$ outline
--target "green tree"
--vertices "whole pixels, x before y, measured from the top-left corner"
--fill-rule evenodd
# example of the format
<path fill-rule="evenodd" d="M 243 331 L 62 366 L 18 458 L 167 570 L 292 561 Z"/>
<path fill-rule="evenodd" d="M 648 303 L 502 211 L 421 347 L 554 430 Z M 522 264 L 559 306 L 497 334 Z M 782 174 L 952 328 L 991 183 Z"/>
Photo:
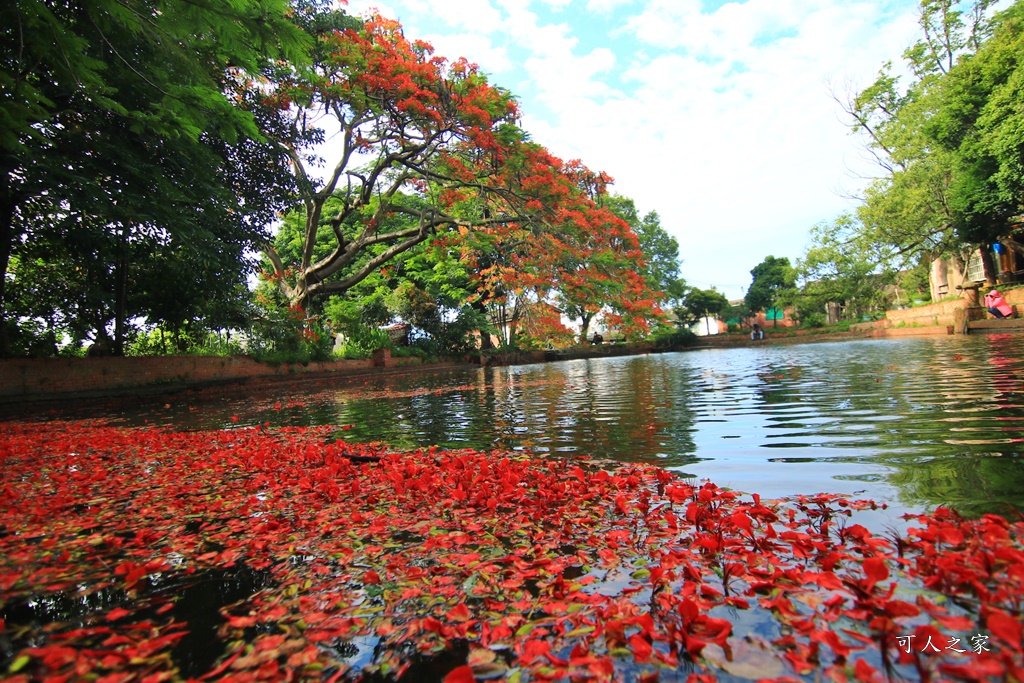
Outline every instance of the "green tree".
<path fill-rule="evenodd" d="M 790 301 L 795 293 L 796 272 L 786 257 L 777 258 L 773 256 L 768 256 L 750 272 L 753 279 L 745 298 L 750 310 L 754 312 L 778 309 Z M 777 327 L 777 317 L 773 323 Z"/>
<path fill-rule="evenodd" d="M 439 232 L 504 223 L 519 217 L 525 201 L 508 203 L 520 197 L 513 189 L 514 173 L 498 180 L 503 158 L 515 157 L 518 173 L 529 167 L 522 155 L 526 136 L 512 123 L 518 109 L 509 93 L 493 86 L 465 59 L 451 63 L 433 56 L 428 44 L 407 40 L 399 23 L 376 16 L 359 23 L 337 11 L 314 6 L 296 16 L 314 42 L 311 66 L 282 63 L 266 72 L 266 84 L 254 85 L 253 94 L 268 131 L 295 173 L 297 209 L 304 223 L 298 260 L 288 261 L 270 245 L 265 252 L 282 292 L 289 301 L 304 308 L 317 297 L 343 293 L 389 262 Z M 326 179 L 318 182 L 311 169 L 322 162 L 315 149 L 329 136 L 337 142 L 330 150 Z M 316 258 L 327 203 L 340 197 L 329 218 L 333 247 Z"/>
<path fill-rule="evenodd" d="M 854 215 L 844 214 L 834 220 L 817 224 L 811 230 L 811 242 L 802 258 L 797 261 L 796 270 L 802 285 L 794 301 L 801 320 L 806 322 L 824 318 L 827 304 L 841 305 L 844 318 L 859 320 L 864 314 L 886 307 L 887 299 L 886 288 L 893 283 L 893 272 L 879 270 L 877 257 L 862 238 L 860 225 Z"/>
<path fill-rule="evenodd" d="M 368 330 L 396 321 L 408 323 L 427 335 L 416 344 L 436 356 L 466 352 L 471 330 L 481 327 L 477 315 L 466 302 L 475 294 L 470 275 L 446 235 L 434 235 L 431 239 L 395 256 L 384 267 L 374 271 L 341 294 L 311 299 L 308 314 L 325 316 L 333 329 L 351 338 L 365 336 Z M 303 246 L 304 217 L 301 212 L 292 212 L 286 216 L 274 239 L 274 248 L 283 261 L 294 263 L 300 259 Z M 325 203 L 314 253 L 315 261 L 324 258 L 335 246 L 335 236 L 330 222 L 344 198 L 337 195 Z M 387 246 L 377 245 L 361 254 L 354 267 L 372 258 Z M 398 230 L 402 222 L 410 220 L 399 213 L 388 217 L 387 230 Z M 266 281 L 258 290 L 265 302 L 274 299 Z M 347 232 L 356 228 L 345 226 Z M 287 305 L 282 299 L 278 305 Z"/>
<path fill-rule="evenodd" d="M 730 305 L 725 295 L 713 289 L 704 290 L 696 288 L 690 288 L 682 299 L 682 308 L 677 310 L 677 316 L 691 324 L 704 318 L 707 328 L 707 332 L 710 336 L 710 318 L 719 314 Z"/>
<path fill-rule="evenodd" d="M 904 88 L 887 63 L 876 81 L 846 106 L 855 130 L 864 132 L 884 174 L 869 187 L 859 213 L 864 237 L 889 250 L 885 258 L 894 259 L 901 268 L 937 256 L 961 254 L 1010 236 L 1019 226 L 1024 184 L 1021 171 L 1022 124 L 1018 104 L 1021 98 L 1021 3 L 1014 3 L 1007 11 L 992 15 L 993 1 L 955 2 L 951 0 L 924 0 L 921 5 L 922 38 L 903 54 L 913 78 Z M 995 277 L 987 248 L 982 250 L 987 278 Z"/>
<path fill-rule="evenodd" d="M 994 33 L 971 54 L 961 59 L 947 75 L 940 108 L 930 123 L 931 136 L 953 154 L 955 159 L 950 201 L 953 223 L 959 237 L 967 242 L 988 244 L 1010 236 L 1021 227 L 1021 215 L 1024 208 L 1024 112 L 1019 105 L 1024 99 L 1024 5 L 1017 3 L 996 17 Z"/>
<path fill-rule="evenodd" d="M 259 154 L 259 134 L 250 115 L 234 106 L 233 87 L 276 56 L 298 56 L 301 36 L 289 20 L 287 0 L 238 0 L 228 3 L 211 0 L 84 0 L 72 3 L 26 0 L 0 7 L 0 274 L 0 353 L 9 352 L 8 334 L 25 312 L 8 310 L 9 263 L 23 251 L 22 278 L 30 271 L 25 264 L 54 261 L 53 266 L 97 257 L 113 277 L 101 307 L 109 310 L 94 320 L 93 339 L 107 335 L 106 324 L 114 320 L 115 346 L 121 346 L 132 311 L 128 292 L 137 278 L 131 258 L 156 243 L 185 256 L 178 264 L 189 272 L 207 271 L 206 287 L 190 288 L 205 298 L 218 296 L 222 279 L 231 287 L 243 275 L 243 252 L 264 239 L 263 229 L 274 212 L 263 199 L 272 194 L 267 187 L 253 194 L 249 180 L 275 165 L 245 163 Z M 73 301 L 63 301 L 64 312 L 75 310 Z M 60 244 L 60 252 L 46 250 Z"/>
<path fill-rule="evenodd" d="M 729 303 L 719 314 L 720 318 L 728 322 L 733 320 L 737 321 L 739 325 L 748 325 L 750 320 L 754 315 L 751 311 L 745 300 L 740 300 L 734 303 Z"/>
<path fill-rule="evenodd" d="M 681 299 L 687 291 L 684 280 L 680 277 L 680 258 L 678 241 L 668 233 L 662 225 L 659 214 L 655 211 L 648 212 L 641 219 L 632 199 L 613 194 L 602 200 L 602 204 L 607 206 L 630 225 L 637 237 L 644 260 L 640 271 L 651 290 L 658 293 L 659 301 L 662 305 L 670 306 Z"/>

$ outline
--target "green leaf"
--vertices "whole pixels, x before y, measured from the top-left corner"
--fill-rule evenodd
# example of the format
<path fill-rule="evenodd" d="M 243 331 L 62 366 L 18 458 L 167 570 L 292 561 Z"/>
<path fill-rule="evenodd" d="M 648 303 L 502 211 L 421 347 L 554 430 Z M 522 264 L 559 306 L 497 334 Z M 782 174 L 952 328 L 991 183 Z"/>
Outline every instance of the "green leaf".
<path fill-rule="evenodd" d="M 26 666 L 31 660 L 31 656 L 24 654 L 16 658 L 11 664 L 8 669 L 8 672 L 12 674 L 16 673 Z"/>

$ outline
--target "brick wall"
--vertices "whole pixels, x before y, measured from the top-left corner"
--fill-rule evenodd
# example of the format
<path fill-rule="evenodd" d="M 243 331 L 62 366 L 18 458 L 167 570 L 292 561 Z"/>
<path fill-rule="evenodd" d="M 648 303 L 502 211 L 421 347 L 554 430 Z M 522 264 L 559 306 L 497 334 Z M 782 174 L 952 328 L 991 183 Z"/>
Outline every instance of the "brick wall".
<path fill-rule="evenodd" d="M 955 323 L 955 310 L 970 307 L 965 297 L 913 308 L 887 311 L 884 323 L 875 327 L 890 327 L 899 325 L 932 326 L 951 325 Z M 1024 288 L 999 290 L 1018 316 L 1024 315 Z M 990 317 L 980 306 L 973 307 L 970 319 L 979 319 Z M 979 301 L 983 301 L 984 295 L 987 290 L 983 288 L 979 293 Z"/>
<path fill-rule="evenodd" d="M 954 323 L 955 311 L 965 307 L 967 303 L 964 299 L 956 299 L 912 308 L 886 311 L 886 320 L 890 326 L 904 325 L 935 326 L 950 325 Z"/>
<path fill-rule="evenodd" d="M 134 388 L 187 383 L 198 383 L 220 380 L 242 379 L 251 377 L 300 376 L 305 373 L 324 373 L 357 374 L 375 371 L 372 360 L 347 360 L 298 364 L 266 365 L 245 356 L 221 357 L 164 356 L 158 357 L 39 359 L 0 359 L 0 400 L 6 399 L 50 397 L 79 392 L 114 393 Z M 420 364 L 419 358 L 389 359 L 386 367 Z"/>

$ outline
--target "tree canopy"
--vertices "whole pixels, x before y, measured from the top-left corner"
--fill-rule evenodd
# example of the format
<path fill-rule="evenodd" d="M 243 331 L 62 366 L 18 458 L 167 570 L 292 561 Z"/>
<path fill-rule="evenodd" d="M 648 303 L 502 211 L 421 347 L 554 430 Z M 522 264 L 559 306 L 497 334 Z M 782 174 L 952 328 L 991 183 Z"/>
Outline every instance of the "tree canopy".
<path fill-rule="evenodd" d="M 441 310 L 457 310 L 489 329 L 500 322 L 509 334 L 527 321 L 536 333 L 563 312 L 584 324 L 600 310 L 624 335 L 641 335 L 656 317 L 678 262 L 676 245 L 652 215 L 631 223 L 605 204 L 610 176 L 552 155 L 518 126 L 518 102 L 464 59 L 446 60 L 421 41 L 410 40 L 397 22 L 374 15 L 358 20 L 326 0 L 188 0 L 87 0 L 71 4 L 28 0 L 0 8 L 0 184 L 0 353 L 53 352 L 58 338 L 77 346 L 89 340 L 121 354 L 134 324 L 220 329 L 256 316 L 244 291 L 263 253 L 262 271 L 277 293 L 260 304 L 330 312 L 336 319 L 380 320 L 385 314 L 424 321 Z M 332 298 L 353 292 L 363 312 Z"/>
<path fill-rule="evenodd" d="M 751 271 L 752 282 L 745 297 L 746 302 L 751 311 L 756 312 L 779 308 L 791 298 L 795 291 L 796 279 L 796 273 L 787 257 L 781 257 L 768 256 Z M 777 327 L 777 318 L 774 323 Z"/>
<path fill-rule="evenodd" d="M 397 23 L 374 15 L 358 26 L 336 26 L 328 32 L 312 21 L 308 30 L 318 46 L 311 68 L 297 69 L 287 64 L 269 73 L 254 100 L 279 133 L 275 140 L 296 174 L 296 214 L 304 224 L 300 235 L 292 234 L 290 249 L 277 244 L 265 249 L 272 278 L 291 305 L 307 308 L 319 297 L 345 294 L 410 250 L 429 241 L 434 258 L 458 262 L 468 302 L 510 341 L 528 307 L 556 302 L 569 317 L 582 320 L 583 334 L 595 313 L 607 309 L 611 322 L 630 334 L 642 332 L 656 312 L 657 295 L 641 272 L 645 259 L 632 226 L 602 204 L 610 178 L 575 161 L 564 162 L 533 141 L 516 124 L 518 105 L 508 92 L 489 83 L 473 64 L 436 57 L 427 43 L 408 41 Z M 309 167 L 322 140 L 337 139 L 325 181 L 316 181 Z"/>
<path fill-rule="evenodd" d="M 703 319 L 705 322 L 707 334 L 711 334 L 710 323 L 710 317 L 718 315 L 730 305 L 725 295 L 713 289 L 704 290 L 697 288 L 690 288 L 682 299 L 682 306 L 676 309 L 679 317 L 689 324 L 696 323 Z"/>
<path fill-rule="evenodd" d="M 100 0 L 66 3 L 29 0 L 0 7 L 0 202 L 0 353 L 8 353 L 25 320 L 40 321 L 8 294 L 8 285 L 24 294 L 34 288 L 67 292 L 58 313 L 68 323 L 59 333 L 102 341 L 113 321 L 115 350 L 120 350 L 127 321 L 138 314 L 166 320 L 202 317 L 209 301 L 244 284 L 247 251 L 263 240 L 274 210 L 265 187 L 276 167 L 260 154 L 261 135 L 250 113 L 236 106 L 231 89 L 265 62 L 279 58 L 301 59 L 303 38 L 290 19 L 287 0 L 184 1 Z"/>
<path fill-rule="evenodd" d="M 867 188 L 862 207 L 858 210 L 859 234 L 887 252 L 879 259 L 880 266 L 895 269 L 941 255 L 955 255 L 1011 237 L 1021 226 L 1020 214 L 1024 213 L 1024 126 L 1018 104 L 1022 96 L 1024 40 L 1024 7 L 1017 1 L 1004 11 L 992 14 L 993 1 L 955 2 L 951 0 L 924 0 L 921 4 L 922 37 L 903 54 L 910 76 L 908 82 L 895 75 L 891 62 L 884 65 L 876 81 L 853 98 L 846 107 L 854 130 L 866 134 L 869 148 L 884 173 Z"/>
<path fill-rule="evenodd" d="M 885 287 L 894 281 L 895 273 L 878 268 L 877 255 L 859 233 L 860 224 L 854 215 L 846 213 L 832 221 L 820 223 L 811 228 L 811 242 L 801 259 L 797 261 L 795 269 L 802 286 L 794 301 L 801 322 L 823 322 L 826 308 L 830 303 L 839 306 L 847 318 L 857 319 L 886 305 Z"/>

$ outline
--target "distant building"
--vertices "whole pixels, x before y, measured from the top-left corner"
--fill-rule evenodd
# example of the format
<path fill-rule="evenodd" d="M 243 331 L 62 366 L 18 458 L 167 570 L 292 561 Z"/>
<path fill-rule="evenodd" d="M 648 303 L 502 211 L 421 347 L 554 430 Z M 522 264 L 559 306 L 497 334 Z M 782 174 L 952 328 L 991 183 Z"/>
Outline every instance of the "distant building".
<path fill-rule="evenodd" d="M 934 259 L 931 264 L 929 279 L 932 301 L 939 301 L 945 298 L 959 295 L 965 287 L 982 283 L 995 283 L 1002 284 L 1024 282 L 1024 245 L 1013 239 L 1006 239 L 985 249 L 981 248 L 976 249 L 969 254 L 966 261 L 956 256 L 946 256 Z"/>

